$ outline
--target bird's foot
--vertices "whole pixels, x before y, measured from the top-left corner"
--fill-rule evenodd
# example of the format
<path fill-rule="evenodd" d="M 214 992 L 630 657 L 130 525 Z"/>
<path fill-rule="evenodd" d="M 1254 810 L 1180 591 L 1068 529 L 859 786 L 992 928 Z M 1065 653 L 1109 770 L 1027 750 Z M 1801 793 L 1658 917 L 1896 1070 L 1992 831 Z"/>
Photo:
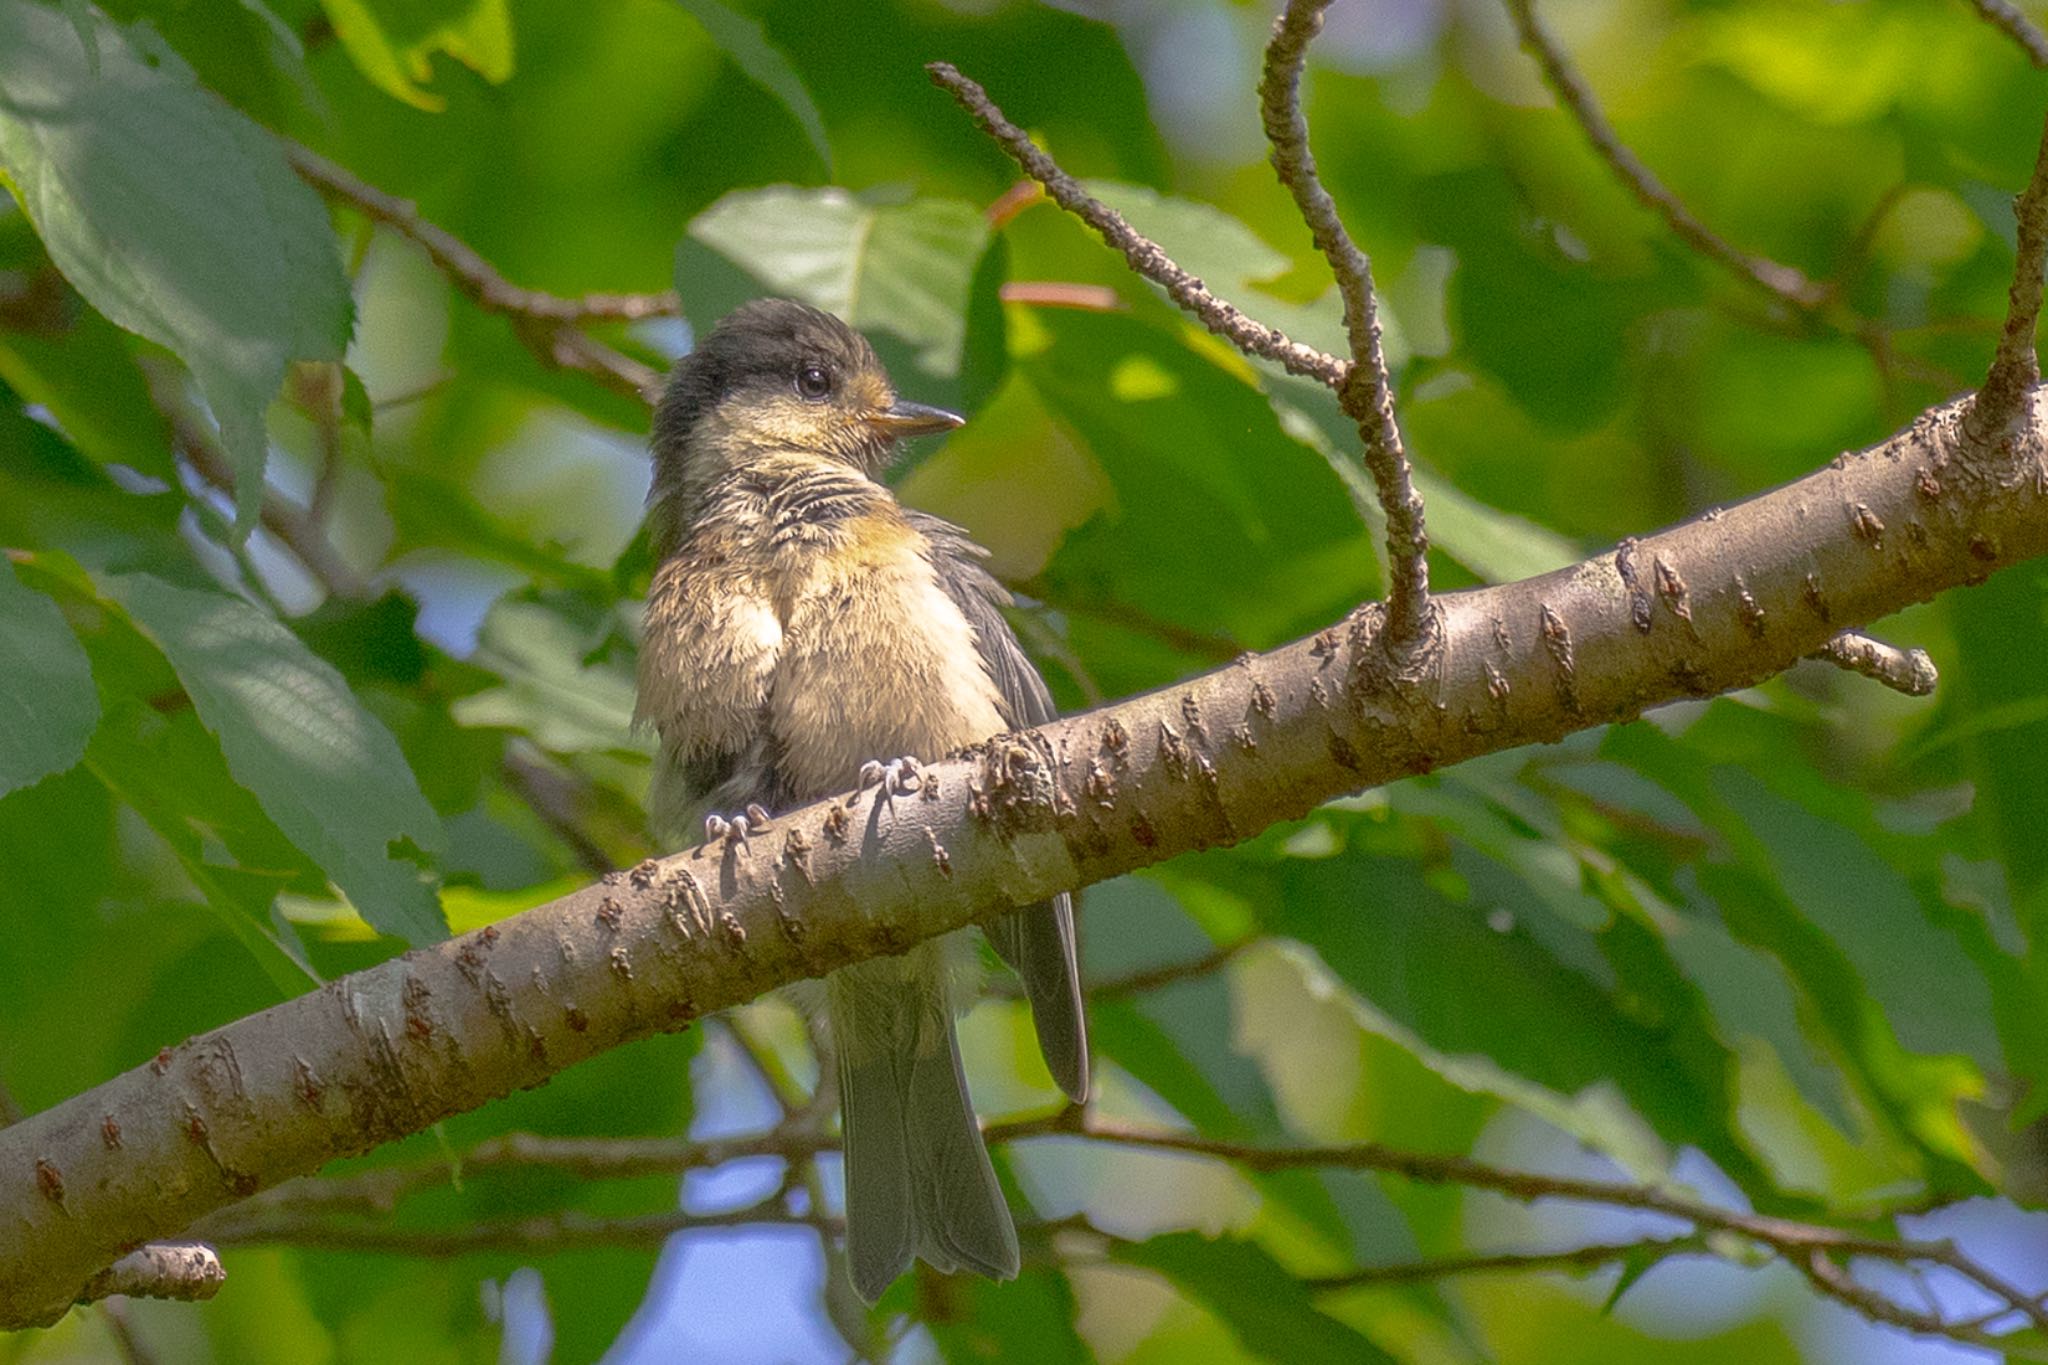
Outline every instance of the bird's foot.
<path fill-rule="evenodd" d="M 893 807 L 894 796 L 915 793 L 922 784 L 922 771 L 920 761 L 910 755 L 888 761 L 870 760 L 864 763 L 859 771 L 858 792 L 879 786 L 878 802 Z"/>
<path fill-rule="evenodd" d="M 728 850 L 736 849 L 751 855 L 749 834 L 765 830 L 769 826 L 770 816 L 766 809 L 758 803 L 749 803 L 743 813 L 729 817 L 714 813 L 706 816 L 704 827 L 707 842 L 725 841 Z"/>

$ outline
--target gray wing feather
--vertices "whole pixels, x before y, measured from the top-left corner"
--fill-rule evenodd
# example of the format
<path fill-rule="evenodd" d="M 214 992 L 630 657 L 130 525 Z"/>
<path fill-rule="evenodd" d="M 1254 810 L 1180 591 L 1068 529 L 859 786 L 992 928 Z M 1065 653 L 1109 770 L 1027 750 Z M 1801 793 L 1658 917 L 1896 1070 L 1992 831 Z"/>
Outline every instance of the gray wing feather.
<path fill-rule="evenodd" d="M 1043 1057 L 1056 1083 L 1076 1102 L 1085 1100 L 1090 1086 L 1085 1018 L 1071 897 L 1063 893 L 1047 901 L 1003 914 L 988 922 L 986 930 L 992 946 L 1020 980 L 1030 1006 Z M 980 656 L 1003 701 L 1007 721 L 1018 729 L 1041 725 L 1058 718 L 1048 687 L 1020 645 L 999 609 L 1011 601 L 1010 595 L 982 564 L 987 552 L 970 540 L 962 529 L 926 513 L 912 512 L 908 516 L 930 545 L 938 582 L 974 629 Z"/>

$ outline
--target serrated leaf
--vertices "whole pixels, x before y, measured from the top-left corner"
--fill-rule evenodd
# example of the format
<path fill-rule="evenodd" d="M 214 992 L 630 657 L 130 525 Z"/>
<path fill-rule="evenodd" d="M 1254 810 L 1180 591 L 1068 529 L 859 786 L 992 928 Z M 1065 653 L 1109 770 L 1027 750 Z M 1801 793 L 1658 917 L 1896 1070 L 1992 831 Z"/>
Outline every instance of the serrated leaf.
<path fill-rule="evenodd" d="M 834 164 L 823 120 L 804 83 L 782 50 L 769 39 L 758 21 L 716 0 L 676 0 L 702 26 L 715 46 L 725 53 L 749 80 L 782 104 L 800 126 L 829 174 Z"/>
<path fill-rule="evenodd" d="M 987 223 L 978 209 L 962 201 L 921 198 L 897 205 L 873 204 L 841 190 L 775 186 L 725 195 L 691 222 L 688 240 L 740 267 L 761 290 L 788 295 L 833 313 L 862 331 L 890 336 L 913 348 L 919 367 L 948 379 L 958 374 L 974 272 L 988 240 Z M 685 268 L 692 320 L 702 327 L 741 298 L 707 295 Z"/>
<path fill-rule="evenodd" d="M 496 85 L 510 78 L 514 67 L 514 36 L 507 0 L 322 0 L 323 8 L 354 64 L 370 82 L 389 94 L 425 111 L 441 111 L 447 101 L 423 86 L 433 78 L 433 57 L 444 53 Z"/>
<path fill-rule="evenodd" d="M 351 303 L 325 212 L 317 197 L 292 174 L 274 137 L 201 87 L 189 67 L 160 41 L 144 57 L 128 40 L 129 32 L 93 13 L 99 63 L 97 75 L 69 22 L 40 3 L 0 4 L 0 167 L 60 271 L 102 313 L 121 326 L 174 351 L 191 369 L 212 408 L 236 472 L 239 525 L 253 526 L 266 454 L 265 413 L 291 359 L 338 359 L 348 336 Z"/>
<path fill-rule="evenodd" d="M 21 583 L 7 558 L 0 554 L 0 796 L 72 767 L 80 759 L 100 717 L 87 656 L 55 602 Z"/>
<path fill-rule="evenodd" d="M 320 865 L 372 926 L 418 945 L 446 937 L 446 922 L 414 856 L 438 853 L 444 841 L 441 826 L 390 732 L 356 700 L 338 673 L 275 620 L 239 599 L 174 586 L 146 574 L 107 579 L 106 590 L 165 653 L 205 725 L 219 740 L 230 769 L 288 838 Z"/>
<path fill-rule="evenodd" d="M 1274 1362 L 1341 1362 L 1345 1365 L 1392 1364 L 1393 1358 L 1354 1328 L 1315 1307 L 1308 1288 L 1255 1243 L 1233 1240 L 1211 1240 L 1194 1233 L 1175 1233 L 1138 1243 L 1117 1244 L 1112 1253 L 1117 1261 L 1150 1268 L 1167 1277 L 1221 1320 L 1248 1350 Z"/>

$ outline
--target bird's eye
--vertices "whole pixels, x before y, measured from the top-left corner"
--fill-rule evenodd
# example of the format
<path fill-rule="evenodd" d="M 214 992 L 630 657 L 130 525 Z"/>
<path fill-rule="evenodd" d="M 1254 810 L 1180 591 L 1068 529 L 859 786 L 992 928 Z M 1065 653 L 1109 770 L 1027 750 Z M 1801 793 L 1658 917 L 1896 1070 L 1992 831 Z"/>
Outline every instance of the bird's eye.
<path fill-rule="evenodd" d="M 831 378 L 826 369 L 818 365 L 806 365 L 798 371 L 795 382 L 797 390 L 802 397 L 813 401 L 825 398 L 831 390 Z"/>

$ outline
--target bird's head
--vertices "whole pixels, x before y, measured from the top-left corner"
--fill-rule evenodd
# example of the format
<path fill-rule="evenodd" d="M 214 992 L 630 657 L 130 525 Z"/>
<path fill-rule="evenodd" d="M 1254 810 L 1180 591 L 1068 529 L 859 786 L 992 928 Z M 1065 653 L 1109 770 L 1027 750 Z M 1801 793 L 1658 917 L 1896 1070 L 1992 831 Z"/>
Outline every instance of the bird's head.
<path fill-rule="evenodd" d="M 651 501 L 672 517 L 687 517 L 702 491 L 727 473 L 758 461 L 802 454 L 842 463 L 872 477 L 888 466 L 900 438 L 957 428 L 963 419 L 947 411 L 899 399 L 878 357 L 864 337 L 833 315 L 793 300 L 769 299 L 748 303 L 722 319 L 675 368 L 656 410 L 653 439 L 655 478 Z"/>

